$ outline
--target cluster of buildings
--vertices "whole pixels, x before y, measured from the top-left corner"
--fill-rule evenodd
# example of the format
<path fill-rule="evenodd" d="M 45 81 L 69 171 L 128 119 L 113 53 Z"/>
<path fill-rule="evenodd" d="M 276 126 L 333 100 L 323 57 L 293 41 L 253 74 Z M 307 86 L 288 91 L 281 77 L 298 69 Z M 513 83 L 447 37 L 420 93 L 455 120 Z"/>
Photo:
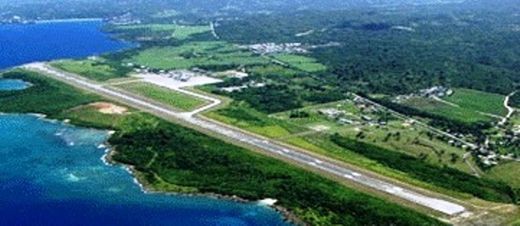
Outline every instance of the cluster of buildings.
<path fill-rule="evenodd" d="M 325 116 L 330 120 L 333 120 L 342 125 L 350 125 L 357 124 L 358 122 L 351 118 L 348 118 L 347 115 L 348 115 L 346 111 L 337 109 L 338 108 L 323 108 L 325 109 L 320 109 L 319 108 L 318 113 Z"/>
<path fill-rule="evenodd" d="M 471 150 L 469 149 L 473 148 L 465 144 L 458 140 L 450 139 L 446 142 L 452 146 L 466 150 Z M 456 133 L 452 135 L 454 135 L 459 138 L 461 139 L 465 139 L 464 135 L 457 133 Z M 477 148 L 476 148 L 477 150 L 479 149 Z"/>
<path fill-rule="evenodd" d="M 306 48 L 304 48 L 303 44 L 299 43 L 284 43 L 280 44 L 272 43 L 262 43 L 260 44 L 256 44 L 250 45 L 245 48 L 247 48 L 254 53 L 262 55 L 280 53 L 306 53 L 308 52 Z"/>
<path fill-rule="evenodd" d="M 147 74 L 151 73 L 156 74 L 163 77 L 170 78 L 174 79 L 174 80 L 183 82 L 187 82 L 192 78 L 198 76 L 205 76 L 209 74 L 209 72 L 202 69 L 196 68 L 194 68 L 190 70 L 154 70 L 149 68 L 145 66 L 136 66 L 132 63 L 129 63 L 125 65 L 129 67 L 134 67 L 134 72 L 140 74 Z"/>
<path fill-rule="evenodd" d="M 419 91 L 418 95 L 424 97 L 425 97 L 431 98 L 436 97 L 440 98 L 450 96 L 455 92 L 451 89 L 443 86 L 434 86 L 432 87 L 427 89 L 423 89 Z"/>
<path fill-rule="evenodd" d="M 367 124 L 371 126 L 384 126 L 388 123 L 370 115 L 378 111 L 376 107 L 368 103 L 366 103 L 361 99 L 355 98 L 354 103 L 356 106 L 363 114 L 359 117 L 355 116 L 351 113 L 347 112 L 344 110 L 340 110 L 341 104 L 339 104 L 335 109 L 334 107 L 319 109 L 318 113 L 325 116 L 330 120 L 333 120 L 342 125 L 348 125 Z"/>
<path fill-rule="evenodd" d="M 478 158 L 479 158 L 480 162 L 486 166 L 493 166 L 498 165 L 500 161 L 504 160 L 509 161 L 515 160 L 520 161 L 518 153 L 513 153 L 501 154 L 496 151 L 500 147 L 511 148 L 512 146 L 514 150 L 519 150 L 513 147 L 520 148 L 520 131 L 516 131 L 512 130 L 513 131 L 508 131 L 504 134 L 503 134 L 499 140 L 493 141 L 487 139 L 485 143 L 478 148 L 476 153 Z"/>
<path fill-rule="evenodd" d="M 513 134 L 514 134 L 519 137 L 520 140 L 520 125 L 515 125 L 517 126 L 514 126 L 512 130 Z"/>
<path fill-rule="evenodd" d="M 486 167 L 490 167 L 498 165 L 502 161 L 520 161 L 520 125 L 518 128 L 514 128 L 510 130 L 507 130 L 500 135 L 498 139 L 494 138 L 493 137 L 491 141 L 488 137 L 485 143 L 480 145 L 474 151 L 480 162 Z"/>
<path fill-rule="evenodd" d="M 505 123 L 499 122 L 497 128 L 501 130 L 495 134 L 499 136 L 492 136 L 487 138 L 486 141 L 478 151 L 477 155 L 482 163 L 486 166 L 493 166 L 498 164 L 502 160 L 510 160 L 520 161 L 520 125 L 508 125 Z M 506 154 L 501 154 L 496 151 L 498 150 L 502 150 L 502 152 L 506 152 Z"/>
<path fill-rule="evenodd" d="M 379 111 L 376 106 L 366 101 L 363 98 L 357 97 L 356 96 L 353 100 L 354 103 L 357 108 L 361 110 L 361 112 L 366 113 L 375 113 Z"/>
<path fill-rule="evenodd" d="M 394 102 L 398 103 L 402 101 L 410 99 L 414 97 L 434 98 L 433 99 L 446 97 L 450 96 L 454 94 L 453 90 L 447 87 L 441 86 L 433 86 L 433 87 L 425 89 L 420 90 L 416 93 L 411 94 L 407 95 L 402 95 L 395 97 Z"/>
<path fill-rule="evenodd" d="M 108 22 L 115 25 L 128 25 L 137 24 L 141 24 L 142 22 L 141 20 L 134 17 L 132 13 L 127 13 L 107 19 L 107 23 Z"/>
<path fill-rule="evenodd" d="M 266 86 L 266 84 L 261 82 L 251 81 L 249 83 L 238 86 L 224 87 L 219 89 L 219 90 L 224 92 L 231 93 L 236 91 L 240 91 L 244 89 L 251 88 L 260 88 Z"/>
<path fill-rule="evenodd" d="M 480 162 L 485 166 L 492 167 L 490 166 L 495 166 L 499 164 L 500 160 L 509 158 L 513 158 L 512 154 L 511 156 L 501 155 L 495 152 L 496 151 L 491 151 L 490 146 L 490 142 L 491 141 L 487 140 L 486 141 L 485 145 L 484 145 L 477 149 L 477 150 L 476 154 Z"/>
<path fill-rule="evenodd" d="M 250 75 L 244 70 L 227 70 L 229 71 L 218 72 L 217 75 L 220 76 L 229 78 L 233 78 L 242 79 L 247 77 Z"/>
<path fill-rule="evenodd" d="M 183 82 L 187 82 L 193 77 L 194 77 L 199 75 L 195 72 L 187 70 L 178 70 L 174 71 L 164 71 L 162 74 L 160 71 L 159 75 L 161 75 L 165 77 L 174 79 L 175 80 Z"/>

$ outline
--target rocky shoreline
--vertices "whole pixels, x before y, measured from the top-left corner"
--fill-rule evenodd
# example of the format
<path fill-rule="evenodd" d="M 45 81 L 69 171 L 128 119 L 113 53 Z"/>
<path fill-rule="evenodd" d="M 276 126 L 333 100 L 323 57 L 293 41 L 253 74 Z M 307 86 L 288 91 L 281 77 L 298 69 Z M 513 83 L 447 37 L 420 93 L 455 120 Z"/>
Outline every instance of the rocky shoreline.
<path fill-rule="evenodd" d="M 243 203 L 256 203 L 260 200 L 255 201 L 242 198 L 234 195 L 232 196 L 213 193 L 188 193 L 168 192 L 155 189 L 151 184 L 147 182 L 143 175 L 140 171 L 136 170 L 134 166 L 121 163 L 116 161 L 112 157 L 118 152 L 107 142 L 104 144 L 107 149 L 106 153 L 103 157 L 103 161 L 107 164 L 119 164 L 124 166 L 125 168 L 134 178 L 135 183 L 139 186 L 144 193 L 162 194 L 169 195 L 197 196 L 201 196 L 224 200 L 229 200 L 234 202 Z M 303 221 L 298 217 L 290 211 L 284 207 L 276 204 L 272 205 L 266 205 L 267 207 L 272 208 L 277 212 L 281 214 L 286 222 L 290 223 L 294 225 L 303 226 L 309 225 Z"/>
<path fill-rule="evenodd" d="M 116 161 L 112 158 L 117 152 L 113 146 L 107 141 L 97 147 L 100 149 L 105 149 L 105 154 L 101 157 L 101 161 L 108 165 L 123 165 L 126 170 L 134 177 L 134 182 L 141 188 L 142 192 L 149 194 L 179 195 L 186 196 L 201 196 L 218 199 L 231 201 L 241 203 L 257 203 L 263 200 L 249 200 L 233 195 L 234 196 L 211 193 L 190 193 L 168 192 L 155 189 L 151 184 L 147 182 L 142 173 L 135 169 L 135 167 L 131 165 L 121 163 Z M 283 216 L 283 220 L 294 225 L 303 226 L 307 226 L 307 224 L 293 213 L 284 207 L 274 203 L 271 205 L 264 205 L 267 207 L 272 208 L 277 212 Z M 44 120 L 55 123 L 61 122 L 63 124 L 75 126 L 71 120 L 67 119 L 60 120 L 48 118 L 47 115 L 38 113 L 26 113 L 24 114 L 39 118 L 40 120 Z M 114 135 L 117 131 L 108 131 L 108 137 Z M 0 115 L 10 114 L 12 113 L 6 113 L 0 112 Z"/>

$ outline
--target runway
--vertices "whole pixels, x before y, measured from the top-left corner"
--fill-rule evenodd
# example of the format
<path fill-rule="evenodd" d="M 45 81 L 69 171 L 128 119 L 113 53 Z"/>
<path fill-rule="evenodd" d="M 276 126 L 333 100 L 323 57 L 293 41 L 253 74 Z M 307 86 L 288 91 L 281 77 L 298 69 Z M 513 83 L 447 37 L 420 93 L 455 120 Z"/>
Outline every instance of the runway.
<path fill-rule="evenodd" d="M 148 102 L 146 100 L 125 94 L 112 89 L 107 88 L 100 84 L 84 79 L 77 75 L 60 71 L 52 68 L 43 63 L 34 63 L 23 66 L 23 68 L 34 71 L 41 72 L 56 79 L 96 93 L 111 97 L 116 100 L 134 107 L 155 113 L 159 116 L 168 116 L 174 118 L 183 122 L 226 137 L 227 138 L 254 147 L 270 155 L 277 155 L 290 160 L 320 171 L 338 176 L 346 181 L 353 182 L 391 195 L 444 214 L 451 216 L 459 215 L 467 211 L 465 207 L 457 203 L 427 195 L 362 173 L 346 167 L 309 154 L 302 151 L 279 144 L 266 138 L 262 138 L 219 123 L 197 117 L 196 114 L 176 112 L 165 107 Z"/>

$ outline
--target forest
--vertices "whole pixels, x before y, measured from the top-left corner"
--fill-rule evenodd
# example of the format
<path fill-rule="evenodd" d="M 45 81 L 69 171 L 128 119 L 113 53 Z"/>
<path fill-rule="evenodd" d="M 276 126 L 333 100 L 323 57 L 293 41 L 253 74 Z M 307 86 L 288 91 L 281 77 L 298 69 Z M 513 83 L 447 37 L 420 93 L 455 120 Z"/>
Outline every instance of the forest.
<path fill-rule="evenodd" d="M 510 100 L 510 102 L 511 106 L 513 106 L 517 108 L 520 108 L 520 93 L 514 93 L 516 94 L 512 96 Z"/>
<path fill-rule="evenodd" d="M 277 14 L 257 16 L 236 20 L 222 21 L 217 28 L 223 39 L 231 42 L 246 43 L 279 42 L 300 42 L 315 45 L 310 55 L 329 67 L 329 73 L 322 77 L 332 86 L 341 87 L 345 90 L 350 90 L 394 95 L 411 93 L 423 88 L 439 85 L 468 88 L 497 93 L 506 94 L 517 88 L 520 81 L 520 47 L 516 44 L 520 37 L 517 26 L 520 21 L 513 9 L 493 9 L 445 7 L 433 7 L 419 8 L 399 11 L 385 10 L 348 10 L 328 12 L 312 11 L 302 11 L 292 14 Z M 340 43 L 332 48 L 318 46 L 329 43 Z M 295 35 L 307 32 L 307 35 Z"/>

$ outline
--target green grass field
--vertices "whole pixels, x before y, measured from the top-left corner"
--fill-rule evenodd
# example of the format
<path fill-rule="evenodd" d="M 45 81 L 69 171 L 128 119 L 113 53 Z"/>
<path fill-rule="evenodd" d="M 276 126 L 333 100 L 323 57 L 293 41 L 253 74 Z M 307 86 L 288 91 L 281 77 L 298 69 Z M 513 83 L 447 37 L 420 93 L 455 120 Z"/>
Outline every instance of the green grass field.
<path fill-rule="evenodd" d="M 322 64 L 317 62 L 315 59 L 308 57 L 299 55 L 291 54 L 276 54 L 278 55 L 274 55 L 274 58 L 291 66 L 295 68 L 303 71 L 312 73 L 315 72 L 319 72 L 324 71 L 328 68 L 326 66 Z"/>
<path fill-rule="evenodd" d="M 487 174 L 488 178 L 498 179 L 505 182 L 509 184 L 515 188 L 520 190 L 520 182 L 519 178 L 520 166 L 520 162 L 510 162 L 508 163 L 502 164 L 498 166 L 493 167 Z"/>
<path fill-rule="evenodd" d="M 281 76 L 288 77 L 297 76 L 303 73 L 300 72 L 300 71 L 293 69 L 285 67 L 278 65 L 273 64 L 269 65 L 266 65 L 256 66 L 248 68 L 248 72 L 255 75 L 264 76 Z"/>
<path fill-rule="evenodd" d="M 498 94 L 489 93 L 476 90 L 466 89 L 455 89 L 453 95 L 445 98 L 446 101 L 456 104 L 462 108 L 467 109 L 474 111 L 497 115 L 500 116 L 504 116 L 507 114 L 507 110 L 504 108 L 503 104 L 505 96 Z"/>
<path fill-rule="evenodd" d="M 218 68 L 229 69 L 244 65 L 256 65 L 267 64 L 268 60 L 258 56 L 256 56 L 249 52 L 240 49 L 230 44 L 223 42 L 190 42 L 179 46 L 159 47 L 155 47 L 143 50 L 136 55 L 125 61 L 158 69 L 189 69 L 194 67 L 209 68 Z"/>
<path fill-rule="evenodd" d="M 206 102 L 197 98 L 178 92 L 174 91 L 170 89 L 161 87 L 147 83 L 143 82 L 136 82 L 132 83 L 128 83 L 123 85 L 116 85 L 116 87 L 133 93 L 156 101 L 170 106 L 176 109 L 184 111 L 191 111 L 203 106 Z"/>
<path fill-rule="evenodd" d="M 99 112 L 95 107 L 87 105 L 82 105 L 77 107 L 69 109 L 60 113 L 59 118 L 65 118 L 71 120 L 75 125 L 92 128 L 109 129 L 116 129 L 126 115 L 110 114 L 104 114 Z"/>
<path fill-rule="evenodd" d="M 81 60 L 62 60 L 51 63 L 52 66 L 68 72 L 78 74 L 92 80 L 101 81 L 106 81 L 112 79 L 125 77 L 130 70 L 121 66 L 115 67 L 109 64 L 107 64 L 105 60 L 101 58 L 94 60 L 89 59 Z"/>
<path fill-rule="evenodd" d="M 467 123 L 488 122 L 494 120 L 494 118 L 479 112 L 467 108 L 459 107 L 454 106 L 431 99 L 419 97 L 414 97 L 403 102 L 402 104 L 411 107 L 434 114 L 455 120 Z"/>
<path fill-rule="evenodd" d="M 305 132 L 307 129 L 296 125 L 287 123 L 281 120 L 271 117 L 264 113 L 256 111 L 245 103 L 233 102 L 228 107 L 207 113 L 208 116 L 219 121 L 224 122 L 227 124 L 234 125 L 240 128 L 259 134 L 266 136 L 266 137 L 277 138 L 288 136 L 295 133 Z"/>
<path fill-rule="evenodd" d="M 193 35 L 209 32 L 211 31 L 210 26 L 188 26 L 172 24 L 140 24 L 138 25 L 128 25 L 118 26 L 114 29 L 119 32 L 132 31 L 140 30 L 145 31 L 145 30 L 151 33 L 168 33 L 172 34 L 167 38 L 172 38 L 180 40 L 184 40 L 189 38 Z M 142 35 L 147 35 L 146 33 Z"/>
<path fill-rule="evenodd" d="M 454 120 L 467 123 L 488 122 L 498 120 L 498 117 L 503 116 L 507 113 L 505 108 L 503 106 L 503 102 L 506 96 L 490 93 L 467 89 L 455 89 L 454 95 L 442 99 L 450 103 L 445 103 L 432 99 L 420 97 L 414 97 L 403 102 L 404 105 Z"/>

